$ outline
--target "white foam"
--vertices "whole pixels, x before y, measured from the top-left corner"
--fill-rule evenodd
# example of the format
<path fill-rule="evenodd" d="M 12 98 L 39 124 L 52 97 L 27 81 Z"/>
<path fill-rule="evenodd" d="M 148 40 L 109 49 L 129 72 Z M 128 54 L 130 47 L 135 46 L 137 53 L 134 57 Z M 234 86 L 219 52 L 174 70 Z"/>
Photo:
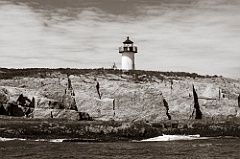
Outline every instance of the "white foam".
<path fill-rule="evenodd" d="M 28 141 L 42 142 L 52 142 L 57 143 L 62 142 L 67 139 L 37 139 L 35 140 L 30 140 Z M 26 141 L 26 139 L 16 138 L 8 138 L 0 137 L 0 142 L 3 141 L 14 141 L 12 140 Z"/>
<path fill-rule="evenodd" d="M 55 143 L 62 142 L 67 139 L 52 139 L 48 141 L 50 142 L 54 142 Z"/>
<path fill-rule="evenodd" d="M 27 139 L 15 138 L 8 138 L 0 137 L 0 141 L 9 141 L 16 140 L 25 141 Z"/>
<path fill-rule="evenodd" d="M 164 135 L 152 138 L 141 140 L 145 142 L 149 142 L 156 141 L 154 142 L 159 141 L 171 141 L 184 140 L 188 140 L 203 139 L 209 139 L 205 137 L 200 137 L 200 135 L 199 134 L 195 135 L 168 135 L 162 134 Z"/>
<path fill-rule="evenodd" d="M 49 140 L 45 139 L 37 139 L 33 141 L 40 142 L 47 142 Z"/>
<path fill-rule="evenodd" d="M 40 142 L 52 142 L 57 143 L 62 142 L 66 139 L 37 139 L 33 141 Z"/>

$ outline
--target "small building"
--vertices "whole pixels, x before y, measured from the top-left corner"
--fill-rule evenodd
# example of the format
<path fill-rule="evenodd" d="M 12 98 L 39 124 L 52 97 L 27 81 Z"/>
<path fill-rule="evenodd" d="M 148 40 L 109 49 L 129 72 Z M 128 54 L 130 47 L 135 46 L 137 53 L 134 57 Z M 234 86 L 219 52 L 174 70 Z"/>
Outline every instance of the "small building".
<path fill-rule="evenodd" d="M 123 46 L 119 47 L 119 53 L 123 54 L 122 55 L 122 69 L 125 70 L 135 70 L 135 63 L 134 54 L 137 53 L 137 47 L 133 45 L 135 44 L 129 39 L 129 37 L 126 38 L 128 39 L 123 42 Z"/>

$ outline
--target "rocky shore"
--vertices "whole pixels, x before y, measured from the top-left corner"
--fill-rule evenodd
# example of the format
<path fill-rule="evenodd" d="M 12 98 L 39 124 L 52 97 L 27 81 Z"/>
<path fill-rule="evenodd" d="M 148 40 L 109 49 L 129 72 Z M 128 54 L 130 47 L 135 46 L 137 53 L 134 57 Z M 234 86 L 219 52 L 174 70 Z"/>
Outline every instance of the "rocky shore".
<path fill-rule="evenodd" d="M 134 122 L 104 121 L 75 121 L 60 119 L 32 119 L 14 118 L 10 118 L 0 117 L 0 136 L 3 137 L 17 138 L 32 139 L 72 139 L 86 141 L 123 141 L 140 140 L 153 137 L 160 136 L 163 134 L 176 134 L 185 135 L 200 134 L 201 136 L 208 137 L 231 136 L 240 137 L 240 120 L 211 121 L 207 120 L 187 120 L 167 121 L 163 121 L 156 123 L 147 123 L 142 121 Z"/>
<path fill-rule="evenodd" d="M 240 104 L 239 106 L 240 81 L 238 80 L 215 76 L 204 76 L 193 73 L 175 72 L 165 72 L 143 71 L 137 70 L 131 71 L 127 71 L 109 69 L 6 69 L 0 68 L 0 137 L 41 138 L 78 138 L 110 141 L 113 140 L 126 140 L 141 139 L 158 136 L 164 134 L 199 134 L 205 136 L 239 136 Z M 201 119 L 195 119 L 196 107 L 196 100 Z M 192 85 L 195 87 L 194 92 Z"/>

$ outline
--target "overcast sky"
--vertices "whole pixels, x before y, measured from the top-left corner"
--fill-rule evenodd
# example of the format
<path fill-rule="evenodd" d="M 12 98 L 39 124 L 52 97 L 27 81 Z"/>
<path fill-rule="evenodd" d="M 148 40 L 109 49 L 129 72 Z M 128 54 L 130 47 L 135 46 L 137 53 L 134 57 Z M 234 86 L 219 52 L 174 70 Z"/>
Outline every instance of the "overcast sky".
<path fill-rule="evenodd" d="M 57 68 L 61 67 L 80 68 L 94 68 L 101 67 L 110 68 L 113 62 L 121 69 L 121 54 L 118 53 L 118 48 L 128 35 L 138 48 L 138 52 L 136 55 L 136 69 L 164 71 L 176 71 L 193 72 L 204 75 L 221 75 L 233 78 L 240 78 L 240 0 L 7 0 L 9 1 L 0 0 L 0 28 L 1 32 L 0 41 L 0 67 L 22 68 L 29 67 L 44 67 Z"/>

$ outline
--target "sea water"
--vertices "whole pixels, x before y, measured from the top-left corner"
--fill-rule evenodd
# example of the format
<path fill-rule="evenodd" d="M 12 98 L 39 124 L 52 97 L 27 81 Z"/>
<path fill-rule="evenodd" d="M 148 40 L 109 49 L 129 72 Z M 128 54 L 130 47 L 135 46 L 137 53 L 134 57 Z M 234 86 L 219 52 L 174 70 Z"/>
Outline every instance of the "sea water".
<path fill-rule="evenodd" d="M 216 138 L 189 140 L 164 141 L 144 142 L 140 141 L 124 142 L 61 142 L 61 140 L 54 140 L 57 142 L 51 142 L 44 140 L 33 141 L 27 140 L 20 140 L 16 139 L 12 140 L 0 140 L 0 158 L 6 159 L 15 158 L 25 158 L 30 159 L 37 158 L 41 159 L 60 158 L 91 158 L 106 159 L 110 158 L 121 159 L 129 158 L 134 159 L 138 159 L 145 158 L 143 159 L 158 158 L 174 158 L 178 159 L 189 158 L 202 158 L 206 159 L 209 158 L 236 159 L 240 158 L 240 138 L 225 137 L 223 138 Z"/>

